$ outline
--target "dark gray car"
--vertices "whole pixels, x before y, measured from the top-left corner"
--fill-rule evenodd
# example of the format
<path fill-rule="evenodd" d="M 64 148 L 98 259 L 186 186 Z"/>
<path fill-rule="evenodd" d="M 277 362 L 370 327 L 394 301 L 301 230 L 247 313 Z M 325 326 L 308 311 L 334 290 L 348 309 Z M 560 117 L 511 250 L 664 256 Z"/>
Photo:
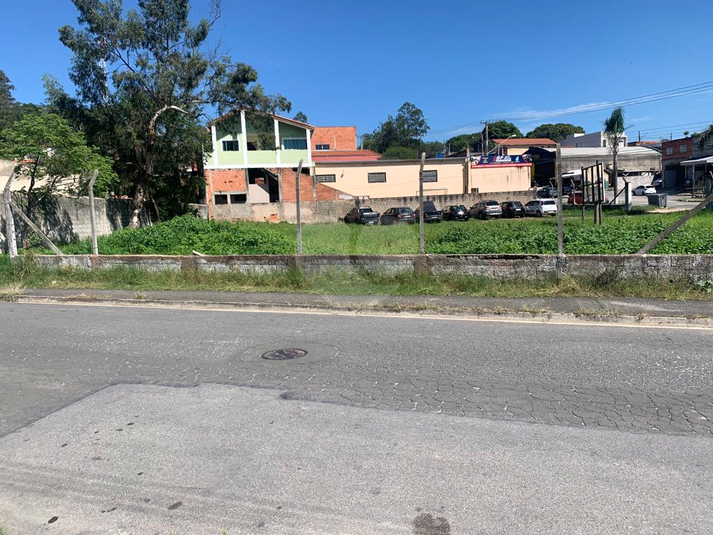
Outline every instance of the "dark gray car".
<path fill-rule="evenodd" d="M 392 207 L 383 213 L 380 220 L 382 225 L 388 225 L 401 222 L 414 223 L 416 220 L 415 215 L 412 209 L 408 207 Z"/>
<path fill-rule="evenodd" d="M 485 201 L 481 201 L 470 208 L 470 217 L 477 218 L 485 220 L 494 217 L 501 217 L 502 214 L 502 210 L 499 203 L 494 200 L 489 200 Z"/>

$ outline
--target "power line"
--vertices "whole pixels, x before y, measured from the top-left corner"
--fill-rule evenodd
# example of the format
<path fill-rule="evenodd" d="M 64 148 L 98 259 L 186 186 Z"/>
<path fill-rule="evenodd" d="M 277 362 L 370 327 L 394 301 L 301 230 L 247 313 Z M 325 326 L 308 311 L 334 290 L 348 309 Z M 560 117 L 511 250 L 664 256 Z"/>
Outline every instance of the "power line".
<path fill-rule="evenodd" d="M 507 120 L 511 121 L 524 120 L 539 120 L 555 117 L 582 114 L 611 109 L 622 106 L 630 106 L 686 96 L 706 92 L 713 91 L 713 81 L 709 81 L 678 88 L 621 100 L 588 104 L 544 112 L 526 112 L 509 116 L 501 117 L 496 120 Z M 450 133 L 482 123 L 482 119 L 459 125 L 430 131 L 429 135 Z"/>

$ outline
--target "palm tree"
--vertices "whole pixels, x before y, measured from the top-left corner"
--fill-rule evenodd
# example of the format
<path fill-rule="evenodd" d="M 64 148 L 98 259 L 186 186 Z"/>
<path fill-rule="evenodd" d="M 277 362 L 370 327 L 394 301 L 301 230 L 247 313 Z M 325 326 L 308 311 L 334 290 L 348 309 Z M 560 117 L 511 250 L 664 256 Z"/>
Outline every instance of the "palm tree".
<path fill-rule="evenodd" d="M 624 112 L 622 107 L 618 107 L 612 111 L 608 119 L 604 121 L 605 133 L 609 140 L 613 158 L 613 176 L 612 183 L 614 190 L 614 197 L 618 192 L 618 167 L 617 160 L 619 145 L 625 131 L 624 120 Z"/>

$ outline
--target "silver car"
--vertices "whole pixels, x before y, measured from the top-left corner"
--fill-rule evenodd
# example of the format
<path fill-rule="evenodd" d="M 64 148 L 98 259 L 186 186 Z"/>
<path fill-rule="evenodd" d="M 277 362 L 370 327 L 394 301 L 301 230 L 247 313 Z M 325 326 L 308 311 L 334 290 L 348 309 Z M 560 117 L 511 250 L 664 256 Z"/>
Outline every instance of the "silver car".
<path fill-rule="evenodd" d="M 540 217 L 546 215 L 554 216 L 558 213 L 556 201 L 551 199 L 538 199 L 527 202 L 524 207 L 525 215 Z"/>

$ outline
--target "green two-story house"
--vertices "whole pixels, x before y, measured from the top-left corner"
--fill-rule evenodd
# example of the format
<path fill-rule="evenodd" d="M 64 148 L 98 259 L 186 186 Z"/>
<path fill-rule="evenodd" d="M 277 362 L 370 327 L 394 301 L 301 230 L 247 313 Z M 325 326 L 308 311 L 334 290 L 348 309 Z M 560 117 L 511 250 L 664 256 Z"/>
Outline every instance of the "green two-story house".
<path fill-rule="evenodd" d="M 291 178 L 290 182 L 294 185 L 294 170 L 302 160 L 303 167 L 308 173 L 312 166 L 311 136 L 314 129 L 311 125 L 288 118 L 246 110 L 234 110 L 208 123 L 212 139 L 212 151 L 206 157 L 205 165 L 206 177 L 206 201 L 211 213 L 214 206 L 238 204 L 262 204 L 294 201 L 294 186 L 289 190 L 283 187 L 283 173 Z M 258 134 L 257 124 L 262 134 Z"/>

